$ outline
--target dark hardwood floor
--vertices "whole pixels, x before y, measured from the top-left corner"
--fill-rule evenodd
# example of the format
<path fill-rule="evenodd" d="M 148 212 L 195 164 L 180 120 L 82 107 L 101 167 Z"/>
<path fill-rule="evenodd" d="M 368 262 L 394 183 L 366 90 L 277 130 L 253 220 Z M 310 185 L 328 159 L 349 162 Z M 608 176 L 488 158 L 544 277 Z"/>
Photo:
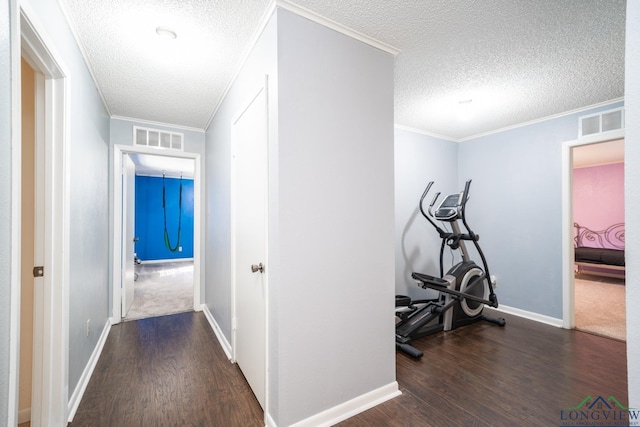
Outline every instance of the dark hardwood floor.
<path fill-rule="evenodd" d="M 134 426 L 263 426 L 263 412 L 238 367 L 228 361 L 204 315 L 200 313 L 184 313 L 121 323 L 112 327 L 99 360 L 72 423 L 71 427 L 90 426 L 94 427 L 111 426 L 125 427 Z"/>
<path fill-rule="evenodd" d="M 615 397 L 623 404 L 627 405 L 626 343 L 578 332 L 565 330 L 506 315 L 508 325 L 504 328 L 486 323 L 478 323 L 446 333 L 442 333 L 413 342 L 426 354 L 421 360 L 414 360 L 401 353 L 397 353 L 397 377 L 402 395 L 340 423 L 342 427 L 381 426 L 563 426 L 561 409 L 578 406 L 587 396 Z M 163 317 L 123 323 L 114 326 L 71 426 L 263 426 L 263 414 L 237 366 L 229 363 L 202 313 L 184 313 Z"/>
<path fill-rule="evenodd" d="M 425 353 L 422 359 L 416 360 L 397 352 L 397 380 L 403 394 L 339 424 L 341 427 L 382 426 L 549 426 L 571 425 L 569 411 L 561 412 L 563 408 L 577 407 L 589 394 L 592 398 L 615 396 L 624 406 L 627 402 L 626 343 L 571 330 L 565 330 L 512 316 L 499 314 L 508 320 L 504 328 L 484 322 L 474 324 L 414 341 L 413 345 Z"/>

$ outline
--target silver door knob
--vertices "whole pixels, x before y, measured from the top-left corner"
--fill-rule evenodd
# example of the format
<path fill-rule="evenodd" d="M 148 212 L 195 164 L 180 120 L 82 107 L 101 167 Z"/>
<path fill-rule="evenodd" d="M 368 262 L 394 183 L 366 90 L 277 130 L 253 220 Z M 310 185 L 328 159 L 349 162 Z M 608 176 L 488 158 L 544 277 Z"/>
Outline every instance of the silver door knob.
<path fill-rule="evenodd" d="M 264 267 L 262 263 L 261 263 L 257 265 L 252 265 L 251 267 L 251 271 L 254 273 L 258 272 L 263 273 L 264 271 Z"/>

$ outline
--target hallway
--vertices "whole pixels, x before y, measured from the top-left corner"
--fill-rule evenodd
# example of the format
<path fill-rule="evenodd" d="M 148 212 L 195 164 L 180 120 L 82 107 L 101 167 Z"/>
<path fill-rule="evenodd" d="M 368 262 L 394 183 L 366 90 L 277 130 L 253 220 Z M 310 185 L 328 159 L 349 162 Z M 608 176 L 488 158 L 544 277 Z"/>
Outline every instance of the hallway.
<path fill-rule="evenodd" d="M 204 315 L 190 312 L 121 323 L 113 326 L 102 353 L 71 426 L 190 426 L 262 426 L 263 413 L 238 367 L 227 359 Z"/>

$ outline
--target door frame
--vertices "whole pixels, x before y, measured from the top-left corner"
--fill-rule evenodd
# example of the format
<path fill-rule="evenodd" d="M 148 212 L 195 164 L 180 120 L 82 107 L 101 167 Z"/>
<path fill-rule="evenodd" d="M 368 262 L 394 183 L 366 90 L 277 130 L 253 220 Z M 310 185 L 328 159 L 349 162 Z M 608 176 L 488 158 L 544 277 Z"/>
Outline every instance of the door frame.
<path fill-rule="evenodd" d="M 269 168 L 268 164 L 269 148 L 269 106 L 268 75 L 265 75 L 264 80 L 254 86 L 247 98 L 230 121 L 231 127 L 231 143 L 230 162 L 231 166 L 230 181 L 231 192 L 230 196 L 231 208 L 230 214 L 231 242 L 230 248 L 231 254 L 231 322 L 232 326 L 231 335 L 231 363 L 237 363 L 236 359 L 237 307 L 236 291 L 237 287 L 236 268 L 236 201 L 237 197 L 236 188 L 236 179 L 237 167 L 235 159 L 235 146 L 237 137 L 233 134 L 234 125 L 258 97 L 264 92 L 264 103 L 266 128 L 264 129 L 267 142 L 267 170 L 267 174 L 265 186 L 265 215 L 267 215 L 265 231 L 265 271 L 264 276 L 265 296 L 265 317 L 264 321 L 265 337 L 265 365 L 264 370 L 265 374 L 264 407 L 265 423 L 269 413 L 269 386 L 270 382 L 269 377 L 269 283 L 270 262 L 269 257 L 269 194 Z"/>
<path fill-rule="evenodd" d="M 32 9 L 26 5 L 11 1 L 13 37 L 12 47 L 12 108 L 15 113 L 21 111 L 21 97 L 20 58 L 24 57 L 36 73 L 36 156 L 42 160 L 44 172 L 37 172 L 36 180 L 40 181 L 43 206 L 37 225 L 42 231 L 40 241 L 35 243 L 41 247 L 40 254 L 45 271 L 41 286 L 35 286 L 33 369 L 31 417 L 33 425 L 66 425 L 68 413 L 69 319 L 69 225 L 69 118 L 70 80 L 67 68 L 54 48 L 54 44 Z M 11 336 L 9 358 L 10 369 L 9 384 L 9 425 L 17 424 L 18 394 L 18 377 L 20 325 L 20 233 L 12 233 L 11 308 Z M 12 115 L 12 203 L 11 222 L 13 230 L 21 230 L 21 206 L 21 113 Z"/>
<path fill-rule="evenodd" d="M 201 292 L 201 262 L 203 253 L 201 245 L 202 206 L 201 181 L 202 177 L 201 168 L 201 154 L 126 145 L 113 144 L 113 148 L 112 189 L 113 187 L 112 212 L 113 222 L 112 261 L 112 313 L 111 324 L 116 324 L 122 322 L 121 297 L 121 262 L 123 254 L 122 247 L 123 213 L 122 198 L 123 194 L 121 184 L 122 156 L 126 154 L 146 154 L 167 157 L 190 159 L 194 160 L 194 234 L 193 238 L 194 252 L 193 299 L 193 311 L 202 311 Z"/>
<path fill-rule="evenodd" d="M 563 288 L 562 295 L 563 314 L 562 327 L 566 329 L 575 329 L 575 292 L 574 261 L 575 253 L 574 249 L 573 202 L 573 148 L 616 140 L 624 139 L 626 132 L 622 129 L 588 136 L 571 141 L 567 141 L 562 144 L 562 261 L 562 284 Z"/>

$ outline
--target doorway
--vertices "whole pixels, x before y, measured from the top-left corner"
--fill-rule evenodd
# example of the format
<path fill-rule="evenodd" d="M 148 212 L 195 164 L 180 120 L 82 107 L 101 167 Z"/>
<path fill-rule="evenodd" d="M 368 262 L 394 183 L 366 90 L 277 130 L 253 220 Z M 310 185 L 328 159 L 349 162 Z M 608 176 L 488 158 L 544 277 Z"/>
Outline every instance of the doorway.
<path fill-rule="evenodd" d="M 21 336 L 20 345 L 20 361 L 18 407 L 18 424 L 25 423 L 31 421 L 31 406 L 33 359 L 33 341 L 34 287 L 36 280 L 33 276 L 32 268 L 36 265 L 35 256 L 36 239 L 35 230 L 39 228 L 36 224 L 36 132 L 36 110 L 35 105 L 36 73 L 23 57 L 21 63 L 22 119 L 22 185 L 22 189 L 21 268 L 21 296 L 20 325 Z"/>
<path fill-rule="evenodd" d="M 626 312 L 624 267 L 617 266 L 616 254 L 623 262 L 624 252 L 624 139 L 573 147 L 573 181 L 572 186 L 573 208 L 573 221 L 576 231 L 576 251 L 579 257 L 593 254 L 597 257 L 604 256 L 610 258 L 611 265 L 601 265 L 582 260 L 576 264 L 575 285 L 575 328 L 582 331 L 626 342 Z"/>
<path fill-rule="evenodd" d="M 570 329 L 576 329 L 576 278 L 583 281 L 583 277 L 576 275 L 575 253 L 576 231 L 574 224 L 574 157 L 578 157 L 585 153 L 579 152 L 583 147 L 586 153 L 590 149 L 603 148 L 600 144 L 624 139 L 624 130 L 617 130 L 581 138 L 578 140 L 565 142 L 562 147 L 562 227 L 563 237 L 562 241 L 563 265 L 563 328 Z M 594 289 L 587 288 L 586 292 L 595 293 Z M 602 154 L 595 154 L 596 158 L 601 158 Z M 618 305 L 614 310 L 621 310 Z M 578 289 L 578 295 L 582 292 Z M 603 310 L 602 306 L 597 310 Z"/>
<path fill-rule="evenodd" d="M 238 364 L 258 401 L 266 414 L 267 404 L 267 312 L 268 278 L 267 245 L 268 181 L 267 164 L 268 156 L 267 107 L 266 82 L 232 120 L 232 301 L 232 340 L 234 361 Z"/>
<path fill-rule="evenodd" d="M 148 281 L 145 288 L 143 282 L 147 279 L 165 278 L 171 283 L 173 278 L 187 284 L 190 295 L 187 305 L 189 310 L 199 311 L 202 309 L 200 300 L 201 288 L 200 272 L 201 246 L 200 232 L 201 224 L 201 182 L 200 155 L 193 153 L 166 151 L 145 147 L 114 145 L 113 176 L 114 235 L 113 248 L 113 304 L 112 309 L 114 324 L 124 320 L 132 320 L 184 311 L 185 309 L 167 310 L 167 305 L 163 305 L 162 298 L 155 300 L 154 307 L 137 307 L 135 300 L 135 282 L 139 281 L 138 294 L 145 293 L 149 296 L 149 289 L 154 287 Z M 135 275 L 126 275 L 123 266 L 127 253 L 123 243 L 136 240 L 134 248 L 138 248 L 140 243 L 138 234 L 126 236 L 127 221 L 125 216 L 128 203 L 125 199 L 121 171 L 125 160 L 130 158 L 135 165 L 136 173 L 142 176 L 153 175 L 150 179 L 162 181 L 163 172 L 166 180 L 170 179 L 175 180 L 175 175 L 182 173 L 183 178 L 192 180 L 193 232 L 191 233 L 193 254 L 188 260 L 174 259 L 141 259 L 132 255 L 138 254 L 139 248 L 130 253 L 135 263 Z M 122 302 L 125 276 L 130 277 L 134 295 L 132 308 L 127 313 L 123 308 Z M 177 244 L 174 228 L 170 232 L 170 240 L 172 248 Z M 156 198 L 157 205 L 162 207 L 162 192 Z M 141 186 L 136 186 L 135 192 L 142 192 Z M 182 263 L 179 267 L 172 263 Z M 180 252 L 178 244 L 176 251 Z M 165 192 L 169 190 L 168 184 Z M 150 294 L 154 295 L 153 289 Z"/>
<path fill-rule="evenodd" d="M 30 303 L 27 295 L 24 304 L 32 306 L 32 321 L 31 401 L 13 418 L 11 413 L 9 419 L 15 421 L 30 418 L 32 425 L 63 425 L 67 423 L 69 398 L 68 393 L 68 294 L 69 270 L 68 151 L 67 129 L 69 88 L 66 68 L 49 47 L 54 45 L 47 34 L 29 17 L 33 15 L 22 5 L 19 10 L 16 25 L 20 33 L 20 46 L 14 57 L 20 65 L 22 58 L 32 70 L 33 103 L 32 112 L 33 154 L 26 154 L 25 161 L 34 162 L 31 174 L 32 184 L 27 184 L 23 190 L 21 179 L 16 179 L 13 188 L 15 200 L 19 200 L 24 191 L 33 195 L 32 205 L 18 208 L 11 221 L 19 231 L 23 221 L 33 223 L 33 250 L 23 268 L 32 279 L 25 284 L 33 289 L 33 299 Z M 17 366 L 23 355 L 15 343 L 22 341 L 15 336 L 10 345 L 11 382 L 17 386 L 9 391 L 9 408 L 18 408 L 20 381 Z M 17 146 L 15 164 L 22 164 L 23 143 L 20 137 L 22 114 L 15 114 L 13 121 L 13 144 Z M 12 319 L 20 328 L 11 328 L 22 338 L 27 337 L 29 326 L 18 319 Z M 22 78 L 15 78 L 11 92 L 20 97 Z M 12 294 L 21 296 L 21 282 L 12 279 Z M 16 233 L 15 248 L 22 252 L 21 233 Z M 12 301 L 12 313 L 19 313 L 20 298 Z M 15 70 L 21 72 L 21 66 L 16 64 Z M 31 212 L 33 219 L 27 218 Z M 18 103 L 15 110 L 19 111 Z"/>
<path fill-rule="evenodd" d="M 133 247 L 128 248 L 123 278 L 131 288 L 131 297 L 123 291 L 123 320 L 134 320 L 194 310 L 194 256 L 194 160 L 154 156 L 137 153 L 124 153 L 125 166 L 128 161 L 133 169 L 129 177 L 123 176 L 125 181 L 131 181 L 130 185 L 123 185 L 125 203 L 123 207 L 125 222 L 123 242 Z"/>

